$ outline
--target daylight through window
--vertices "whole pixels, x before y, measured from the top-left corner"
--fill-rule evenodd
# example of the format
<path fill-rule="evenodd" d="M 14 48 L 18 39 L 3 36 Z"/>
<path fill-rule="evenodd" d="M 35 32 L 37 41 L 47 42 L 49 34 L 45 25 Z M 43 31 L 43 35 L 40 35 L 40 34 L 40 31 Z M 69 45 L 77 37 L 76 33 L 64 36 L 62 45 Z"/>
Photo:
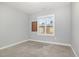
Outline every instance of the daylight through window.
<path fill-rule="evenodd" d="M 37 18 L 37 22 L 38 26 L 37 29 L 38 27 L 38 34 L 44 35 L 48 35 L 55 36 L 55 16 L 53 15 L 48 15 L 46 16 L 42 16 Z"/>

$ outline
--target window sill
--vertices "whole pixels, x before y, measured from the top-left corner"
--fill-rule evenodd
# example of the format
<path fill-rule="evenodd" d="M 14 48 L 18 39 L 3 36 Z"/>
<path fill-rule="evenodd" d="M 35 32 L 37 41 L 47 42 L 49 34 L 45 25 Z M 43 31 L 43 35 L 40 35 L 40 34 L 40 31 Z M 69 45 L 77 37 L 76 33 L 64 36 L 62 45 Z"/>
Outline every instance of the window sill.
<path fill-rule="evenodd" d="M 46 36 L 55 36 L 55 34 L 39 34 L 37 35 Z"/>

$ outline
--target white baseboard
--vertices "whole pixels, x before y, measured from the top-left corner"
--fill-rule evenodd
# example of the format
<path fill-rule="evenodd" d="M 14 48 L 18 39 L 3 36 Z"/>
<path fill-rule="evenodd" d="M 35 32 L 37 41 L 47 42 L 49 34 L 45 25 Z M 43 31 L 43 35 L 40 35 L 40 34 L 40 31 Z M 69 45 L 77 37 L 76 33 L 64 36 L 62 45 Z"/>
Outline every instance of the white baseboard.
<path fill-rule="evenodd" d="M 35 41 L 47 43 L 59 45 L 68 46 L 72 46 L 69 44 L 67 44 L 55 42 L 51 42 L 39 40 L 31 39 L 27 39 L 29 40 L 25 40 L 18 42 L 8 45 L 1 47 L 0 46 L 0 50 L 11 47 L 22 43 L 28 41 Z"/>
<path fill-rule="evenodd" d="M 41 40 L 29 39 L 31 41 L 35 41 L 47 43 L 52 44 L 61 45 L 66 46 L 70 46 L 71 48 L 71 44 L 68 44 L 56 42 L 50 42 Z"/>
<path fill-rule="evenodd" d="M 75 51 L 72 47 L 71 44 L 67 44 L 56 42 L 51 42 L 39 40 L 31 39 L 27 39 L 29 40 L 25 40 L 18 42 L 8 45 L 4 46 L 5 47 L 0 47 L 0 50 L 14 46 L 15 46 L 24 42 L 29 41 L 34 41 L 46 43 L 59 45 L 67 46 L 71 47 L 72 50 L 75 56 L 78 57 Z"/>
<path fill-rule="evenodd" d="M 59 45 L 68 46 L 71 48 L 76 58 L 77 56 L 78 58 L 78 56 L 75 51 L 72 47 L 71 44 L 67 44 L 56 42 L 51 42 L 39 40 L 31 39 L 28 40 L 33 41 L 34 41 L 46 43 Z"/>
<path fill-rule="evenodd" d="M 71 44 L 67 44 L 56 42 L 51 42 L 39 40 L 31 39 L 28 40 L 33 41 L 34 41 L 46 43 L 59 45 L 68 46 L 71 48 L 76 58 L 77 56 L 78 58 L 78 56 L 75 51 L 72 47 Z"/>
<path fill-rule="evenodd" d="M 71 48 L 75 56 L 75 57 L 79 57 L 78 56 L 73 47 L 71 45 Z"/>
<path fill-rule="evenodd" d="M 8 45 L 1 47 L 0 46 L 0 50 L 11 47 L 22 43 L 27 41 L 29 40 L 25 40 L 18 42 Z"/>
<path fill-rule="evenodd" d="M 29 40 L 25 40 L 18 42 L 8 45 L 1 47 L 0 46 L 0 50 L 11 47 L 22 43 L 28 41 L 35 41 L 47 43 L 52 44 L 61 45 L 66 46 L 70 46 L 71 48 L 71 44 L 67 44 L 56 42 L 51 42 L 39 40 L 31 39 L 27 39 Z M 71 49 L 73 50 L 75 49 Z M 73 51 L 73 52 L 74 52 L 75 51 Z"/>

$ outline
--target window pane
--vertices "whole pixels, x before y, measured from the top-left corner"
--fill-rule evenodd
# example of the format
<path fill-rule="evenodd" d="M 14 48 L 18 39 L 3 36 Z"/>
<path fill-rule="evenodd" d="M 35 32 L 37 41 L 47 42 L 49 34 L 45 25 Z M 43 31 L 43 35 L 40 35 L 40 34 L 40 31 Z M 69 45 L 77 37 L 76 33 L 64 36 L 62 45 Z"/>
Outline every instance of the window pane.
<path fill-rule="evenodd" d="M 46 34 L 53 34 L 53 27 L 51 26 L 46 26 Z"/>
<path fill-rule="evenodd" d="M 46 25 L 52 25 L 53 27 L 53 18 L 52 20 L 53 17 L 52 16 L 48 16 L 46 20 Z"/>
<path fill-rule="evenodd" d="M 38 20 L 37 20 L 39 25 L 42 26 L 46 24 L 46 20 L 43 18 L 38 18 Z"/>
<path fill-rule="evenodd" d="M 38 26 L 38 32 L 41 34 L 43 34 L 48 35 L 46 34 L 53 35 L 54 37 L 55 33 L 55 22 L 54 15 L 50 15 L 46 16 L 40 17 L 37 18 Z"/>
<path fill-rule="evenodd" d="M 45 34 L 45 26 L 39 26 L 39 33 L 41 34 Z"/>

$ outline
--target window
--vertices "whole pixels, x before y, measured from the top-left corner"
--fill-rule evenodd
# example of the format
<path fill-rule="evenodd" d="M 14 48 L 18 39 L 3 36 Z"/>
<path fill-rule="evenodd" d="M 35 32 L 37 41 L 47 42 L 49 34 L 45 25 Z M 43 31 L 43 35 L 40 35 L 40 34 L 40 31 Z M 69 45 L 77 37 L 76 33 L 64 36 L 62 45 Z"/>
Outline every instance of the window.
<path fill-rule="evenodd" d="M 38 34 L 45 35 L 50 35 L 54 36 L 55 34 L 55 16 L 53 15 L 49 15 L 45 16 L 37 17 L 37 21 L 38 27 L 37 25 L 38 29 L 37 32 L 38 30 Z"/>

